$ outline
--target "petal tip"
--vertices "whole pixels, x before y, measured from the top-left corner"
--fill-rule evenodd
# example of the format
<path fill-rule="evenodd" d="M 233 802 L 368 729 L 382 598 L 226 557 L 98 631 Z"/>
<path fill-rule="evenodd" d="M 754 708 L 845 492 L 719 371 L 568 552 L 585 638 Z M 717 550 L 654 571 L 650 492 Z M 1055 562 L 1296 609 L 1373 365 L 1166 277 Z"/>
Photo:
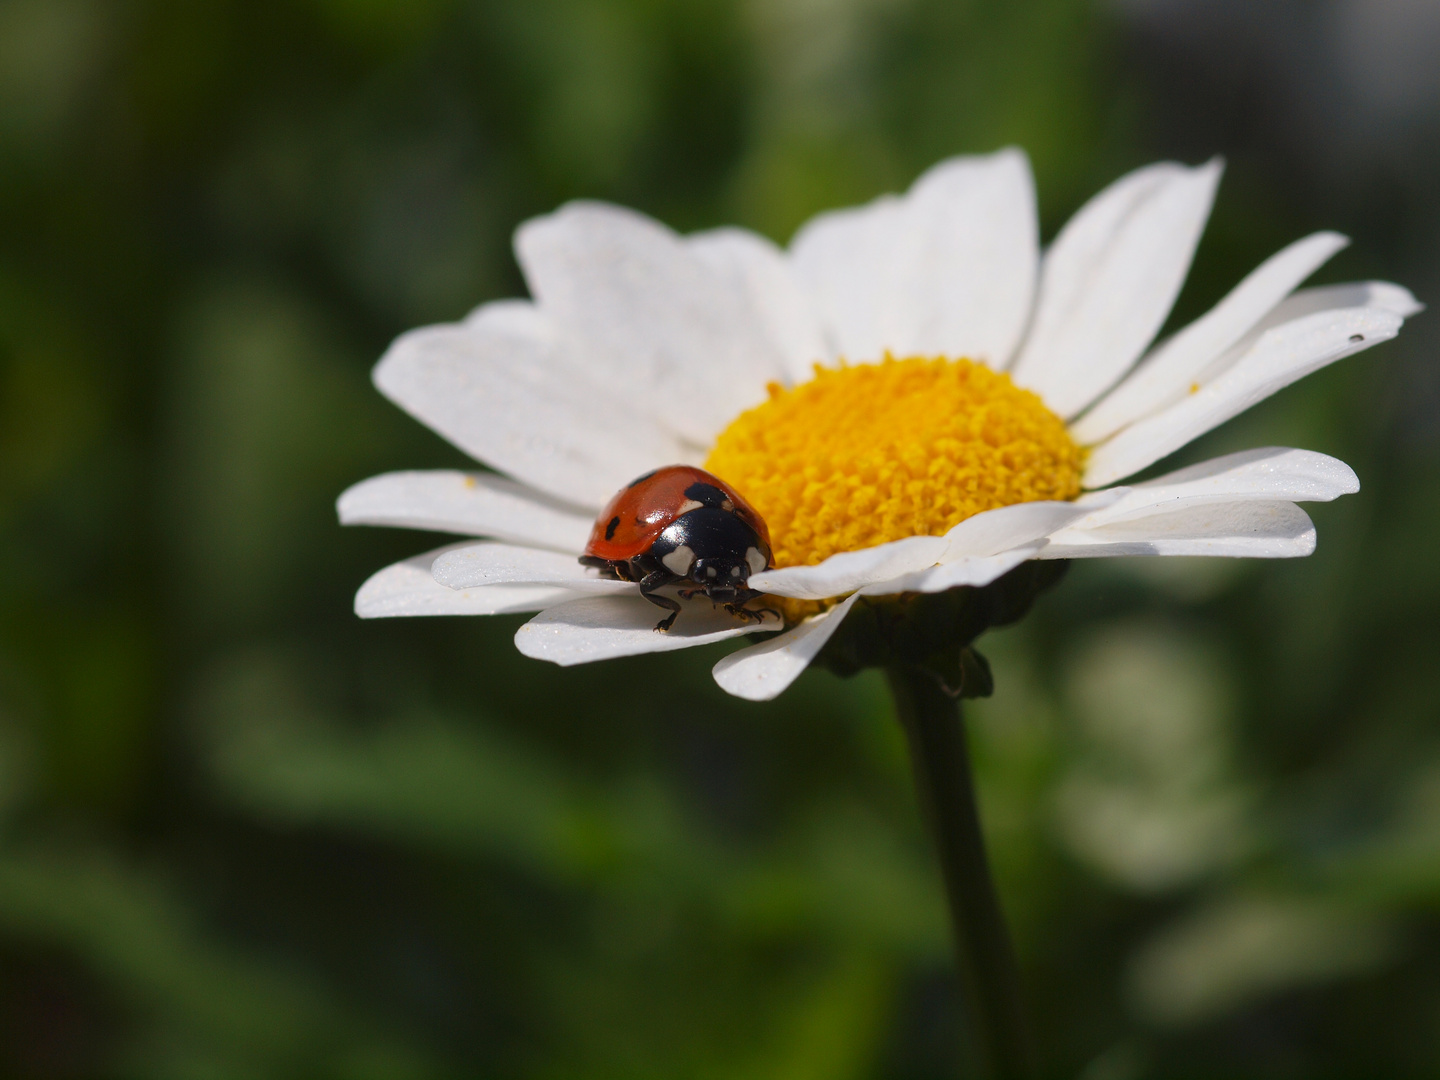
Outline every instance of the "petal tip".
<path fill-rule="evenodd" d="M 439 584 L 451 589 L 459 589 L 467 586 L 460 581 L 465 563 L 471 559 L 467 549 L 463 548 L 440 555 L 431 565 L 431 576 Z"/>
<path fill-rule="evenodd" d="M 1417 299 L 1409 289 L 1398 285 L 1394 287 L 1396 294 L 1392 308 L 1402 319 L 1407 319 L 1425 311 L 1427 305 Z"/>
<path fill-rule="evenodd" d="M 514 634 L 513 641 L 518 652 L 530 659 L 549 662 L 564 667 L 581 662 L 568 654 L 556 654 L 545 648 L 542 629 L 532 625 L 532 620 L 521 625 Z"/>
<path fill-rule="evenodd" d="M 768 701 L 778 697 L 788 685 L 788 681 L 767 679 L 763 673 L 757 674 L 746 673 L 739 659 L 750 650 L 742 649 L 720 660 L 712 669 L 712 677 L 719 687 L 732 696 L 754 702 Z"/>

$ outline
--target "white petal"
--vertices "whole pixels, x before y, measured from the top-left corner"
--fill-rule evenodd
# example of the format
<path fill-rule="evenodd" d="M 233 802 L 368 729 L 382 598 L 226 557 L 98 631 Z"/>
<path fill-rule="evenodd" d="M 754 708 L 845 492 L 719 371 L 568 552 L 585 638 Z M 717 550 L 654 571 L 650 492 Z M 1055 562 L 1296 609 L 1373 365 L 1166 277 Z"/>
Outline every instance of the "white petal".
<path fill-rule="evenodd" d="M 1315 530 L 1307 515 L 1294 503 L 1246 500 L 1237 502 L 1205 504 L 1086 529 L 1074 528 L 1058 531 L 1036 557 L 1046 559 L 1141 555 L 1198 555 L 1271 558 L 1308 556 L 1315 548 Z"/>
<path fill-rule="evenodd" d="M 652 418 L 699 450 L 708 447 L 715 436 L 737 413 L 764 400 L 767 381 L 785 377 L 784 356 L 766 332 L 768 327 L 752 305 L 748 285 L 701 256 L 663 225 L 635 212 L 608 204 L 581 202 L 525 223 L 515 234 L 516 253 L 536 301 L 578 348 L 587 354 L 608 383 L 645 405 Z"/>
<path fill-rule="evenodd" d="M 1132 425 L 1090 452 L 1084 481 L 1087 487 L 1100 487 L 1137 472 L 1298 379 L 1330 363 L 1395 336 L 1403 320 L 1399 315 L 1375 307 L 1320 312 L 1265 331 L 1250 351 L 1225 372 L 1178 403 Z"/>
<path fill-rule="evenodd" d="M 1320 232 L 1288 246 L 1253 271 L 1218 304 L 1154 351 L 1130 376 L 1071 427 L 1073 436 L 1083 444 L 1096 444 L 1131 423 L 1184 396 L 1202 371 L 1217 357 L 1234 345 L 1305 279 L 1350 242 L 1339 233 Z"/>
<path fill-rule="evenodd" d="M 1017 383 L 1038 393 L 1052 410 L 1067 418 L 1079 412 L 1130 368 L 1162 326 L 1183 283 L 1212 204 L 1222 167 L 1217 160 L 1193 169 L 1168 162 L 1130 173 L 1096 196 L 1070 220 L 1044 258 L 1035 318 L 1012 373 Z"/>
<path fill-rule="evenodd" d="M 1267 331 L 1314 314 L 1361 307 L 1376 308 L 1391 312 L 1403 320 L 1424 309 L 1406 288 L 1389 283 L 1376 281 L 1317 287 L 1297 291 L 1278 304 L 1242 338 L 1203 369 L 1196 379 L 1202 385 L 1215 379 L 1232 368 L 1251 351 Z"/>
<path fill-rule="evenodd" d="M 1359 490 L 1359 482 L 1353 470 L 1344 462 L 1324 454 L 1303 450 L 1271 447 L 1243 451 L 1198 464 L 1133 487 L 1107 489 L 1113 500 L 1108 506 L 1091 510 L 1073 523 L 1072 529 L 1087 529 L 1180 508 L 1218 502 L 1235 502 L 1250 499 L 1270 501 L 1328 501 Z M 1081 500 L 1080 505 L 1089 508 L 1088 500 Z"/>
<path fill-rule="evenodd" d="M 451 470 L 395 472 L 376 476 L 351 486 L 340 497 L 336 507 L 342 524 L 394 526 L 489 537 L 576 553 L 584 549 L 592 524 L 591 516 L 507 478 L 487 473 L 467 473 Z"/>
<path fill-rule="evenodd" d="M 355 596 L 355 613 L 362 618 L 437 615 L 481 615 L 537 611 L 578 596 L 570 590 L 531 586 L 498 586 L 458 591 L 439 585 L 431 575 L 431 564 L 437 556 L 452 549 L 446 547 L 394 564 L 374 574 L 362 586 Z"/>
<path fill-rule="evenodd" d="M 1228 490 L 1237 495 L 1258 491 L 1291 501 L 1326 501 L 1359 491 L 1358 477 L 1346 463 L 1329 455 L 1307 450 L 1278 447 L 1265 447 L 1241 451 L 1192 465 L 1132 487 L 1132 492 L 1159 492 L 1182 485 L 1200 485 L 1223 480 Z"/>
<path fill-rule="evenodd" d="M 783 622 L 768 613 L 761 624 L 746 622 L 706 603 L 687 603 L 669 632 L 656 631 L 655 626 L 666 613 L 637 594 L 628 596 L 596 596 L 575 600 L 547 609 L 519 629 L 514 640 L 522 654 L 566 666 L 624 656 L 673 650 L 710 643 L 753 632 L 780 630 Z"/>
<path fill-rule="evenodd" d="M 947 547 L 939 562 L 946 563 L 965 558 L 997 555 L 1043 537 L 1092 511 L 1075 503 L 1054 501 L 1035 501 L 1003 507 L 972 516 L 954 526 L 946 535 Z M 1095 493 L 1104 500 L 1104 493 Z"/>
<path fill-rule="evenodd" d="M 827 212 L 808 221 L 791 241 L 790 252 L 796 276 L 823 324 L 827 345 L 827 361 L 843 357 L 858 362 L 878 360 L 892 344 L 903 316 L 904 301 L 894 295 L 899 289 L 890 283 L 901 277 L 894 248 L 907 218 L 899 196 L 886 194 L 861 207 Z"/>
<path fill-rule="evenodd" d="M 1028 559 L 1033 558 L 1046 546 L 1046 540 L 1040 539 L 1011 549 L 1001 553 L 983 556 L 961 556 L 953 560 L 930 568 L 865 587 L 860 592 L 865 595 L 885 595 L 903 592 L 938 592 L 961 586 L 982 586 L 990 583 Z"/>
<path fill-rule="evenodd" d="M 720 660 L 711 671 L 716 681 L 727 693 L 752 701 L 770 700 L 777 696 L 801 674 L 841 624 L 858 597 L 854 594 L 837 605 L 804 621 L 770 641 L 739 650 Z"/>
<path fill-rule="evenodd" d="M 566 588 L 577 592 L 608 594 L 635 592 L 638 588 L 634 583 L 598 577 L 594 571 L 582 566 L 574 555 L 501 543 L 482 543 L 454 547 L 434 560 L 431 571 L 436 583 L 451 589 L 464 589 L 496 585 L 538 585 Z"/>
<path fill-rule="evenodd" d="M 1315 287 L 1297 291 L 1282 302 L 1255 328 L 1261 331 L 1307 315 L 1323 311 L 1357 307 L 1374 307 L 1393 312 L 1403 318 L 1408 318 L 1424 310 L 1425 305 L 1421 304 L 1407 288 L 1393 283 L 1381 281 L 1367 281 Z"/>
<path fill-rule="evenodd" d="M 889 588 L 891 582 L 918 580 L 939 563 L 966 561 L 971 569 L 952 572 L 957 584 L 972 584 L 977 582 L 959 580 L 969 574 L 984 578 L 992 564 L 982 560 L 1039 539 L 1094 509 L 1067 502 L 1030 502 L 984 512 L 962 521 L 943 536 L 915 536 L 829 557 L 818 565 L 775 569 L 750 577 L 750 586 L 761 591 L 791 598 L 813 600 L 844 595 L 856 590 L 886 593 L 911 590 L 934 591 L 918 585 Z M 923 580 L 942 580 L 944 575 Z M 985 581 L 1004 572 L 1002 568 Z M 1102 492 L 1095 497 L 1106 499 Z"/>
<path fill-rule="evenodd" d="M 988 156 L 952 158 L 929 169 L 902 199 L 887 195 L 865 206 L 821 215 L 800 230 L 790 247 L 797 273 L 830 333 L 833 354 L 855 361 L 878 360 L 887 349 L 898 355 L 967 356 L 1003 369 L 1020 338 L 1032 303 L 1038 257 L 1035 197 L 1028 161 L 1021 151 L 1010 148 Z"/>
<path fill-rule="evenodd" d="M 768 239 L 739 228 L 722 228 L 687 236 L 684 242 L 696 255 L 719 271 L 726 274 L 747 297 L 760 326 L 779 352 L 786 379 L 792 385 L 813 378 L 813 366 L 827 358 L 828 353 L 818 319 L 795 279 L 786 255 Z"/>
<path fill-rule="evenodd" d="M 484 306 L 460 324 L 427 327 L 402 335 L 390 348 L 374 370 L 375 384 L 387 397 L 472 456 L 536 488 L 585 507 L 599 507 L 624 484 L 656 466 L 682 460 L 683 447 L 620 399 L 625 387 L 600 387 L 583 367 L 584 357 L 568 346 L 529 302 L 508 301 Z"/>
<path fill-rule="evenodd" d="M 1047 535 L 1092 512 L 1091 508 L 1076 503 L 1049 501 L 1037 501 L 1004 507 L 974 515 L 953 527 L 944 538 L 946 546 L 936 565 L 868 584 L 860 590 L 867 595 L 882 595 L 909 591 L 936 592 L 964 585 L 986 585 L 1034 555 L 1044 544 Z M 1109 498 L 1108 493 L 1094 493 L 1093 497 L 1103 501 Z"/>
<path fill-rule="evenodd" d="M 836 554 L 816 565 L 781 568 L 754 575 L 749 579 L 752 588 L 775 595 L 798 599 L 815 600 L 843 595 L 866 585 L 882 581 L 935 564 L 947 549 L 946 537 L 916 536 L 878 545 L 870 548 Z"/>

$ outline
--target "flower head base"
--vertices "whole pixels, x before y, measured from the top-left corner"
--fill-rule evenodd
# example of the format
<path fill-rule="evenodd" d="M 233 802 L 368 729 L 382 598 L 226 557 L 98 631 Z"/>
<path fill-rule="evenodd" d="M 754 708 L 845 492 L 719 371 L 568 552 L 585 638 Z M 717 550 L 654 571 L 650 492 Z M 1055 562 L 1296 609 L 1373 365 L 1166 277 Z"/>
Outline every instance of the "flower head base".
<path fill-rule="evenodd" d="M 892 358 L 880 363 L 815 369 L 815 379 L 788 390 L 772 382 L 769 400 L 737 417 L 719 437 L 705 465 L 745 494 L 769 525 L 777 567 L 816 565 L 831 556 L 913 536 L 940 536 L 975 514 L 1024 501 L 1073 499 L 1080 494 L 1083 453 L 1062 422 L 1033 392 L 1016 387 L 1009 376 L 967 359 Z"/>

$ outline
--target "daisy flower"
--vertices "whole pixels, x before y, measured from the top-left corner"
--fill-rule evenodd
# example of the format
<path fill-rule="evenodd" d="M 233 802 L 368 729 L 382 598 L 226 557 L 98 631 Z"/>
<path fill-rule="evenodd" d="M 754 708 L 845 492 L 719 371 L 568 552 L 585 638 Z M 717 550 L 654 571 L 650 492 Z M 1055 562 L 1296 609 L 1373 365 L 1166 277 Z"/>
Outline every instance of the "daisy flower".
<path fill-rule="evenodd" d="M 1420 306 L 1406 289 L 1382 281 L 1299 289 L 1348 240 L 1330 231 L 1300 239 L 1261 264 L 1203 317 L 1154 344 L 1183 283 L 1220 179 L 1221 165 L 1154 164 L 1119 179 L 1080 209 L 1042 255 L 1031 170 L 1020 150 L 945 160 L 924 173 L 905 194 L 817 216 L 782 250 L 758 235 L 731 227 L 682 237 L 639 213 L 599 202 L 574 202 L 518 228 L 514 246 L 533 299 L 486 303 L 460 323 L 420 328 L 398 338 L 374 369 L 375 384 L 389 399 L 492 470 L 385 473 L 348 489 L 338 501 L 342 523 L 420 528 L 476 538 L 381 569 L 358 591 L 360 617 L 538 612 L 515 636 L 522 654 L 564 665 L 698 645 L 762 631 L 775 635 L 721 659 L 713 673 L 724 690 L 747 699 L 773 698 L 801 674 L 861 598 L 989 585 L 1026 561 L 1141 555 L 1296 557 L 1313 551 L 1316 531 L 1296 502 L 1330 500 L 1359 488 L 1343 461 L 1303 449 L 1264 448 L 1230 455 L 1130 486 L 1122 482 L 1305 374 L 1392 337 Z M 695 599 L 666 634 L 634 583 L 601 578 L 578 562 L 599 507 L 633 478 L 669 463 L 700 464 L 740 491 L 768 522 L 776 563 L 749 583 L 775 600 L 759 626 Z"/>

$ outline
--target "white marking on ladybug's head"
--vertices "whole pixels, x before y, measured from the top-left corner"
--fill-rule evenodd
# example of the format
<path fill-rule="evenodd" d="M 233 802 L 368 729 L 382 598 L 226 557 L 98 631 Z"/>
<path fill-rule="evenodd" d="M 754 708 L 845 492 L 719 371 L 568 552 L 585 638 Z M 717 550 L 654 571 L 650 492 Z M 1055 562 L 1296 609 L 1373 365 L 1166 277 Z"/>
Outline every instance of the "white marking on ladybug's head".
<path fill-rule="evenodd" d="M 752 546 L 746 551 L 746 561 L 750 569 L 752 574 L 758 574 L 764 571 L 768 564 L 768 560 L 762 552 L 757 548 Z"/>
<path fill-rule="evenodd" d="M 705 575 L 710 578 L 715 578 L 717 575 L 717 569 L 713 566 L 708 566 L 705 571 Z"/>
<path fill-rule="evenodd" d="M 735 508 L 735 504 L 729 498 L 725 498 L 720 505 L 721 509 L 726 512 L 733 512 Z"/>
<path fill-rule="evenodd" d="M 698 501 L 691 499 L 686 499 L 681 505 L 677 512 L 677 517 L 696 509 L 701 508 L 704 504 Z"/>
<path fill-rule="evenodd" d="M 661 558 L 662 564 L 673 573 L 681 577 L 688 576 L 695 560 L 693 550 L 687 545 L 682 545 Z"/>
<path fill-rule="evenodd" d="M 742 572 L 740 566 L 732 566 L 730 570 L 730 577 L 739 578 Z"/>

